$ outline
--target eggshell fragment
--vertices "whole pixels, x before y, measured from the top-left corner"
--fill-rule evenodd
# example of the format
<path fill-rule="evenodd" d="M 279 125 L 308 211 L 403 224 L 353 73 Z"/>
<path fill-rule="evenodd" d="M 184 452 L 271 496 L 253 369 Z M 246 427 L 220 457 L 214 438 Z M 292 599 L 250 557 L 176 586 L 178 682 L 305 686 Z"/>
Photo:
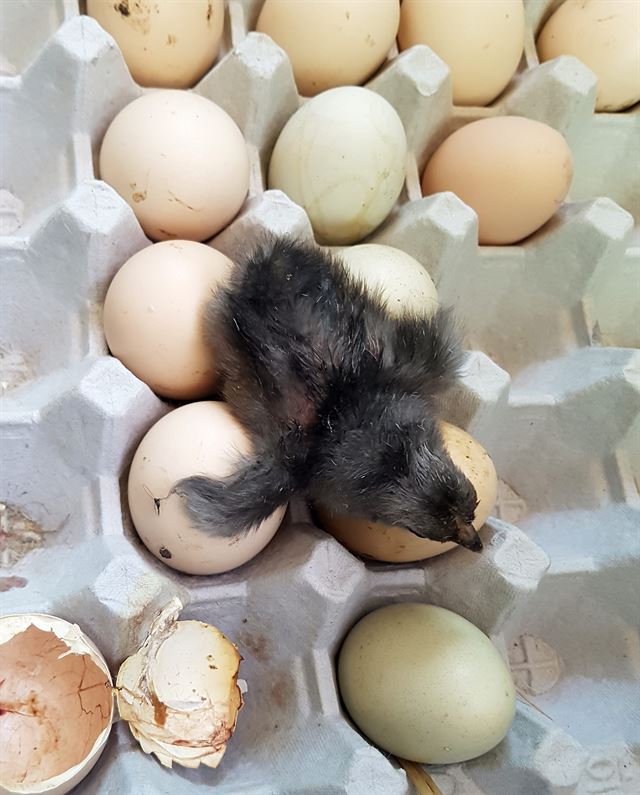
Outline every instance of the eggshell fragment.
<path fill-rule="evenodd" d="M 562 55 L 572 55 L 582 61 L 598 77 L 596 111 L 620 111 L 640 101 L 640 3 L 634 0 L 567 0 L 553 14 L 542 29 L 537 44 L 539 57 L 543 62 Z"/>
<path fill-rule="evenodd" d="M 159 420 L 144 437 L 135 454 L 129 474 L 128 499 L 132 520 L 142 541 L 152 553 L 168 566 L 192 574 L 211 574 L 225 572 L 242 565 L 260 552 L 277 532 L 287 506 L 278 509 L 258 527 L 238 536 L 227 536 L 222 528 L 212 527 L 210 533 L 203 533 L 193 527 L 184 507 L 182 497 L 171 490 L 179 480 L 194 475 L 204 475 L 214 478 L 223 478 L 235 472 L 240 458 L 251 454 L 253 447 L 251 440 L 223 402 L 207 401 L 182 406 Z"/>
<path fill-rule="evenodd" d="M 504 116 L 484 119 L 468 124 L 455 132 L 441 144 L 428 163 L 422 179 L 422 188 L 425 196 L 444 191 L 452 191 L 478 214 L 479 242 L 485 245 L 502 245 L 516 243 L 534 232 L 549 220 L 564 200 L 569 190 L 573 172 L 571 152 L 562 134 L 543 123 L 517 116 Z"/>
<path fill-rule="evenodd" d="M 211 247 L 190 241 L 175 241 L 157 243 L 138 252 L 123 265 L 113 279 L 105 299 L 103 317 L 105 335 L 111 352 L 130 370 L 161 396 L 177 400 L 192 400 L 212 395 L 219 378 L 215 362 L 215 352 L 207 342 L 204 326 L 204 312 L 211 298 L 230 273 L 233 265 L 229 259 Z"/>
<path fill-rule="evenodd" d="M 220 48 L 224 22 L 224 0 L 189 0 L 183 3 L 172 0 L 157 0 L 141 2 L 137 0 L 87 0 L 87 13 L 96 19 L 105 30 L 113 36 L 122 52 L 134 80 L 144 86 L 183 88 L 191 87 L 213 64 Z"/>
<path fill-rule="evenodd" d="M 475 758 L 494 748 L 506 735 L 515 715 L 515 688 L 508 668 L 489 638 L 470 622 L 455 613 L 433 605 L 405 603 L 383 607 L 365 616 L 350 631 L 339 653 L 338 680 L 342 698 L 353 721 L 373 742 L 389 753 L 415 762 L 431 764 L 451 764 Z"/>
<path fill-rule="evenodd" d="M 460 105 L 486 105 L 496 98 L 508 84 L 517 68 L 523 52 L 525 27 L 524 3 L 520 0 L 403 0 L 398 38 L 402 51 L 417 44 L 426 44 L 448 65 L 451 71 L 454 103 Z"/>
<path fill-rule="evenodd" d="M 340 257 L 347 269 L 354 278 L 364 283 L 369 290 L 378 294 L 384 302 L 389 313 L 395 316 L 412 315 L 428 317 L 434 313 L 439 306 L 436 288 L 426 269 L 415 259 L 401 250 L 390 246 L 375 244 L 364 244 L 340 249 Z"/>
<path fill-rule="evenodd" d="M 139 97 L 124 108 L 111 123 L 102 142 L 99 161 L 100 176 L 129 203 L 146 234 L 154 240 L 181 239 L 203 241 L 213 236 L 230 222 L 243 204 L 249 186 L 249 163 L 246 145 L 241 132 L 229 115 L 212 101 L 191 92 L 174 90 L 157 90 Z"/>
<path fill-rule="evenodd" d="M 358 554 L 381 561 L 399 563 L 416 561 L 436 556 L 455 548 L 457 544 L 450 542 L 443 543 L 421 538 L 401 527 L 389 526 L 346 514 L 335 514 L 329 506 L 318 504 L 315 509 L 322 527 L 333 535 L 348 549 Z M 453 461 L 475 487 L 478 499 L 473 526 L 477 530 L 483 526 L 494 507 L 497 497 L 497 474 L 491 459 L 483 447 L 470 435 L 463 430 L 446 422 L 441 422 L 441 428 L 445 446 Z"/>
<path fill-rule="evenodd" d="M 398 0 L 332 0 L 326 3 L 315 0 L 265 0 L 255 29 L 270 36 L 287 54 L 291 62 L 298 89 L 302 95 L 313 96 L 325 90 L 338 86 L 362 83 L 382 64 L 394 41 L 399 23 L 400 9 Z"/>
<path fill-rule="evenodd" d="M 234 645 L 215 627 L 199 621 L 177 621 L 182 605 L 177 597 L 165 607 L 151 625 L 149 634 L 141 648 L 124 662 L 119 671 L 116 684 L 116 694 L 119 712 L 146 753 L 153 753 L 164 766 L 171 767 L 174 762 L 186 767 L 195 768 L 201 764 L 216 768 L 225 753 L 227 742 L 233 733 L 243 698 L 236 679 L 241 657 Z"/>
<path fill-rule="evenodd" d="M 113 714 L 112 682 L 107 664 L 97 648 L 77 626 L 57 617 L 40 614 L 0 616 L 0 763 L 0 791 L 10 793 L 43 793 L 61 795 L 68 792 L 88 774 L 100 756 L 109 735 Z"/>
<path fill-rule="evenodd" d="M 404 181 L 407 146 L 405 131 L 397 112 L 385 99 L 368 89 L 357 87 L 339 87 L 325 92 L 306 102 L 288 121 L 277 140 L 269 166 L 269 187 L 281 190 L 306 210 L 319 243 L 342 245 L 359 241 L 376 228 L 388 215 L 400 194 Z"/>

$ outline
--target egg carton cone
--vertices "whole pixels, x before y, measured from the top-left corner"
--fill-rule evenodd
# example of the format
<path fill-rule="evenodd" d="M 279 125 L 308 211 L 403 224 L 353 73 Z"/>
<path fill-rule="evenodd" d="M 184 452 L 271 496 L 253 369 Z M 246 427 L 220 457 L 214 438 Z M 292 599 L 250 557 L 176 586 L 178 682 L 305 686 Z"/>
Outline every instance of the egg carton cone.
<path fill-rule="evenodd" d="M 535 54 L 534 35 L 555 5 L 545 0 L 527 2 L 527 47 L 519 72 L 501 97 L 489 108 L 455 108 L 447 66 L 424 45 L 399 54 L 395 49 L 368 85 L 392 103 L 404 122 L 410 147 L 404 191 L 391 215 L 369 240 L 399 247 L 419 260 L 435 280 L 443 302 L 454 305 L 465 329 L 468 354 L 460 383 L 442 406 L 447 420 L 466 428 L 488 449 L 501 479 L 496 510 L 481 532 L 486 548 L 480 556 L 461 548 L 422 563 L 395 566 L 361 561 L 313 525 L 306 505 L 292 504 L 284 527 L 260 555 L 236 571 L 212 577 L 183 576 L 160 563 L 142 546 L 127 514 L 126 477 L 131 457 L 145 431 L 171 408 L 108 353 L 101 327 L 101 306 L 111 277 L 128 257 L 148 244 L 129 206 L 97 177 L 96 154 L 107 126 L 121 108 L 146 90 L 134 84 L 114 40 L 72 0 L 11 0 L 0 5 L 2 40 L 0 88 L 2 178 L 0 188 L 0 586 L 3 613 L 41 611 L 79 623 L 101 650 L 113 670 L 142 643 L 154 615 L 175 595 L 186 605 L 184 616 L 214 624 L 238 644 L 249 692 L 223 762 L 217 770 L 167 770 L 141 751 L 125 724 L 118 722 L 95 769 L 76 789 L 83 795 L 196 795 L 213 787 L 225 795 L 407 795 L 414 791 L 396 761 L 369 744 L 346 717 L 336 686 L 334 658 L 348 629 L 362 614 L 389 602 L 418 600 L 458 611 L 490 635 L 511 666 L 518 693 L 517 720 L 505 741 L 487 756 L 464 764 L 429 769 L 443 795 L 629 795 L 640 790 L 638 680 L 640 672 L 637 571 L 640 554 L 640 379 L 637 275 L 640 255 L 637 158 L 638 109 L 616 114 L 594 113 L 595 77 L 583 64 L 568 56 L 540 65 Z M 453 194 L 420 196 L 419 176 L 430 154 L 449 133 L 469 121 L 497 114 L 517 114 L 544 121 L 566 135 L 577 168 L 570 199 L 543 228 L 518 247 L 478 247 L 476 215 Z M 241 127 L 251 155 L 251 191 L 237 218 L 210 243 L 230 257 L 239 256 L 257 234 L 272 232 L 314 240 L 307 214 L 280 191 L 268 190 L 264 176 L 279 131 L 300 105 L 288 58 L 267 36 L 253 32 L 261 2 L 228 0 L 223 54 L 193 90 L 221 105 Z"/>

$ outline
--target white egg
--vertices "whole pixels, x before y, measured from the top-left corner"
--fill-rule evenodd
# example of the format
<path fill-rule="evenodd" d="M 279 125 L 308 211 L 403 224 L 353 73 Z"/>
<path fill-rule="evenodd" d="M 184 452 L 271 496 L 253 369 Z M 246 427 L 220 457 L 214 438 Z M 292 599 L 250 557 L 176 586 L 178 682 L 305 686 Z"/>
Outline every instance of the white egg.
<path fill-rule="evenodd" d="M 283 518 L 287 506 L 279 508 L 256 528 L 236 536 L 228 536 L 223 529 L 213 527 L 206 533 L 193 527 L 184 506 L 182 497 L 172 490 L 179 480 L 195 475 L 202 475 L 217 479 L 231 475 L 237 467 L 239 458 L 251 454 L 254 446 L 247 433 L 234 418 L 226 404 L 216 401 L 203 401 L 182 406 L 163 417 L 150 429 L 139 445 L 131 465 L 128 483 L 128 501 L 132 519 L 139 536 L 150 551 L 167 565 L 180 571 L 192 574 L 211 574 L 225 572 L 242 565 L 260 552 L 275 534 Z"/>
<path fill-rule="evenodd" d="M 125 661 L 118 672 L 116 694 L 120 716 L 129 723 L 130 730 L 146 753 L 153 753 L 164 766 L 171 767 L 173 763 L 195 769 L 201 764 L 215 769 L 220 762 L 235 728 L 238 712 L 243 702 L 237 678 L 241 657 L 236 648 L 217 628 L 199 621 L 177 621 L 182 605 L 177 597 L 163 609 L 152 624 L 147 638 L 139 650 Z"/>
<path fill-rule="evenodd" d="M 20 705 L 19 709 L 5 711 L 0 722 L 0 791 L 8 793 L 63 795 L 77 785 L 92 769 L 103 750 L 110 732 L 113 713 L 112 681 L 107 664 L 97 648 L 78 626 L 56 617 L 41 613 L 0 616 L 0 644 L 2 703 Z"/>
<path fill-rule="evenodd" d="M 368 289 L 379 294 L 390 314 L 398 317 L 404 315 L 431 316 L 439 306 L 436 287 L 426 269 L 415 259 L 401 250 L 393 247 L 375 244 L 362 244 L 341 249 L 338 254 L 353 277 L 363 282 Z"/>
<path fill-rule="evenodd" d="M 228 224 L 241 208 L 249 188 L 249 162 L 247 148 L 241 132 L 231 117 L 220 107 L 206 98 L 188 91 L 158 90 L 145 94 L 124 107 L 111 122 L 102 142 L 99 158 L 100 176 L 129 203 L 145 233 L 154 240 L 181 239 L 203 241 L 213 236 Z"/>
<path fill-rule="evenodd" d="M 450 611 L 427 604 L 401 603 L 380 608 L 365 616 L 350 631 L 339 653 L 338 676 L 340 691 L 348 712 L 355 723 L 380 748 L 399 757 L 420 763 L 441 764 L 457 763 L 477 757 L 492 749 L 505 737 L 515 715 L 515 688 L 508 668 L 497 650 L 486 635 L 464 618 Z"/>
<path fill-rule="evenodd" d="M 220 49 L 224 23 L 224 0 L 189 0 L 183 3 L 172 0 L 120 0 L 87 0 L 87 13 L 96 19 L 105 30 L 113 36 L 121 50 L 134 80 L 143 86 L 185 88 L 192 86 L 212 65 Z"/>
<path fill-rule="evenodd" d="M 112 354 L 159 395 L 176 400 L 192 400 L 213 395 L 218 380 L 215 353 L 207 342 L 204 319 L 206 308 L 214 293 L 230 274 L 234 263 L 212 247 L 197 242 L 176 240 L 160 242 L 137 252 L 119 270 L 112 281 L 105 299 L 103 317 L 105 335 Z"/>
<path fill-rule="evenodd" d="M 269 166 L 269 187 L 280 189 L 307 212 L 318 241 L 327 244 L 343 245 L 359 241 L 376 228 L 389 214 L 400 194 L 404 181 L 407 146 L 405 131 L 397 112 L 385 99 L 370 90 L 359 87 L 340 87 L 322 93 L 305 103 L 288 121 L 277 140 Z"/>

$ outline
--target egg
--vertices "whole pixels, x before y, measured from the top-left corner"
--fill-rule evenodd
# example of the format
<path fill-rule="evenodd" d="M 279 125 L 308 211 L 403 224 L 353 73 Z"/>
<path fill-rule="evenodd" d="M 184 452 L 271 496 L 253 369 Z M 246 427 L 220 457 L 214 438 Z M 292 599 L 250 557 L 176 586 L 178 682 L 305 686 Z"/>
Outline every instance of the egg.
<path fill-rule="evenodd" d="M 246 144 L 238 127 L 226 112 L 208 99 L 190 92 L 175 90 L 157 90 L 139 97 L 120 111 L 108 128 L 102 143 L 99 158 L 100 176 L 129 203 L 145 233 L 154 240 L 183 239 L 202 241 L 215 235 L 233 219 L 244 202 L 249 187 L 249 162 Z"/>
<path fill-rule="evenodd" d="M 1 703 L 0 721 L 0 791 L 10 793 L 61 795 L 68 792 L 86 776 L 96 763 L 107 741 L 113 716 L 112 684 L 108 666 L 97 648 L 78 626 L 56 617 L 42 614 L 22 614 L 0 616 Z"/>
<path fill-rule="evenodd" d="M 191 86 L 208 71 L 217 57 L 221 44 L 224 21 L 224 0 L 191 0 L 181 3 L 174 0 L 123 0 L 119 3 L 112 0 L 87 0 L 87 12 L 116 40 L 134 80 L 144 86 L 186 88 Z"/>
<path fill-rule="evenodd" d="M 173 400 L 192 400 L 211 395 L 216 388 L 218 375 L 215 364 L 215 352 L 206 341 L 204 326 L 204 311 L 211 297 L 230 274 L 233 264 L 227 257 L 210 247 L 200 243 L 176 240 L 157 243 L 138 252 L 121 267 L 112 281 L 105 299 L 103 316 L 105 336 L 112 354 L 121 360 L 125 366 L 159 395 Z"/>
<path fill-rule="evenodd" d="M 384 61 L 395 40 L 400 16 L 399 0 L 334 0 L 328 3 L 322 0 L 265 0 L 255 29 L 270 36 L 288 55 L 300 93 L 308 97 L 337 86 L 359 84 L 369 78 Z"/>
<path fill-rule="evenodd" d="M 408 314 L 429 317 L 435 312 L 438 306 L 437 292 L 432 280 L 425 268 L 415 259 L 401 250 L 393 247 L 376 244 L 362 244 L 341 249 L 339 253 L 341 260 L 353 278 L 363 283 L 370 291 L 378 294 L 384 302 L 389 313 L 397 317 Z"/>
<path fill-rule="evenodd" d="M 342 245 L 359 241 L 376 228 L 388 215 L 400 194 L 404 181 L 407 146 L 405 131 L 397 112 L 385 99 L 368 89 L 357 87 L 338 87 L 322 93 L 305 103 L 287 122 L 277 141 L 270 161 L 268 178 L 269 188 L 280 189 L 307 212 L 317 239 L 320 243 Z"/>
<path fill-rule="evenodd" d="M 537 42 L 538 55 L 543 62 L 562 55 L 574 55 L 593 71 L 598 80 L 596 111 L 616 111 L 623 110 L 640 101 L 640 3 L 634 0 L 567 0 L 555 12 L 544 26 Z"/>
<path fill-rule="evenodd" d="M 421 538 L 401 527 L 389 526 L 346 514 L 336 514 L 328 506 L 320 504 L 316 506 L 316 513 L 322 527 L 329 532 L 346 547 L 353 552 L 380 561 L 399 563 L 416 561 L 439 555 L 456 547 L 454 542 L 443 543 Z M 453 461 L 474 486 L 478 500 L 473 526 L 477 530 L 483 526 L 495 506 L 498 482 L 496 471 L 491 459 L 483 447 L 470 435 L 456 426 L 443 422 L 441 428 L 445 446 Z"/>
<path fill-rule="evenodd" d="M 182 605 L 176 597 L 160 613 L 151 625 L 148 637 L 137 652 L 125 660 L 117 674 L 116 697 L 121 718 L 128 722 L 131 731 L 145 753 L 154 754 L 164 766 L 171 767 L 175 763 L 188 768 L 196 768 L 201 764 L 214 768 L 218 766 L 226 750 L 226 745 L 235 730 L 238 713 L 243 703 L 237 676 L 241 658 L 236 648 L 226 636 L 214 626 L 198 621 L 177 621 Z"/>
<path fill-rule="evenodd" d="M 431 764 L 446 764 L 462 762 L 482 755 L 500 743 L 507 733 L 515 715 L 515 688 L 509 671 L 498 651 L 485 634 L 461 616 L 442 608 L 426 604 L 402 603 L 380 608 L 362 618 L 349 632 L 339 653 L 338 664 L 338 681 L 341 695 L 348 713 L 359 729 L 384 751 L 415 762 Z"/>
<path fill-rule="evenodd" d="M 180 496 L 172 490 L 178 481 L 194 475 L 204 475 L 215 479 L 229 476 L 236 470 L 238 458 L 252 454 L 253 444 L 246 432 L 234 418 L 226 404 L 216 401 L 204 401 L 183 406 L 162 417 L 146 434 L 134 455 L 128 478 L 128 502 L 132 520 L 141 539 L 150 552 L 172 568 L 191 574 L 213 574 L 229 571 L 250 560 L 264 548 L 278 529 L 285 512 L 285 507 L 279 508 L 257 528 L 238 536 L 226 536 L 223 528 L 212 527 L 210 533 L 204 533 L 193 527 Z"/>
<path fill-rule="evenodd" d="M 524 3 L 520 0 L 430 0 L 403 0 L 398 37 L 400 48 L 404 50 L 417 44 L 426 44 L 450 67 L 452 80 L 453 100 L 456 105 L 487 105 L 503 91 L 515 73 L 523 53 L 525 26 Z"/>
<path fill-rule="evenodd" d="M 474 210 L 478 216 L 479 242 L 485 245 L 502 245 L 516 243 L 536 231 L 548 221 L 562 203 L 569 190 L 573 172 L 571 152 L 561 133 L 543 123 L 516 116 L 485 118 L 468 124 L 455 132 L 442 143 L 428 162 L 422 178 L 422 189 L 425 196 L 450 190 Z"/>

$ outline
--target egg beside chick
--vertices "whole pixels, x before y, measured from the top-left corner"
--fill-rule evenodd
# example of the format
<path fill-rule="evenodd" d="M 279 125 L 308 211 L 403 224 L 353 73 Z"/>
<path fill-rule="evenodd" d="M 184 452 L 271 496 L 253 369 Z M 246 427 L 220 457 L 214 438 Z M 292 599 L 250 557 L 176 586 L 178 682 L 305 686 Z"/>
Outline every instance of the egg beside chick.
<path fill-rule="evenodd" d="M 195 528 L 185 509 L 182 497 L 172 489 L 178 482 L 194 475 L 205 475 L 214 479 L 220 479 L 232 474 L 242 458 L 253 453 L 253 443 L 247 432 L 234 417 L 226 404 L 219 401 L 204 401 L 181 406 L 160 419 L 146 434 L 134 455 L 128 478 L 128 502 L 132 519 L 139 536 L 150 552 L 167 565 L 182 572 L 204 575 L 226 572 L 245 563 L 259 553 L 275 535 L 284 516 L 286 505 L 279 507 L 259 526 L 230 537 L 224 528 L 211 527 L 208 533 Z"/>

